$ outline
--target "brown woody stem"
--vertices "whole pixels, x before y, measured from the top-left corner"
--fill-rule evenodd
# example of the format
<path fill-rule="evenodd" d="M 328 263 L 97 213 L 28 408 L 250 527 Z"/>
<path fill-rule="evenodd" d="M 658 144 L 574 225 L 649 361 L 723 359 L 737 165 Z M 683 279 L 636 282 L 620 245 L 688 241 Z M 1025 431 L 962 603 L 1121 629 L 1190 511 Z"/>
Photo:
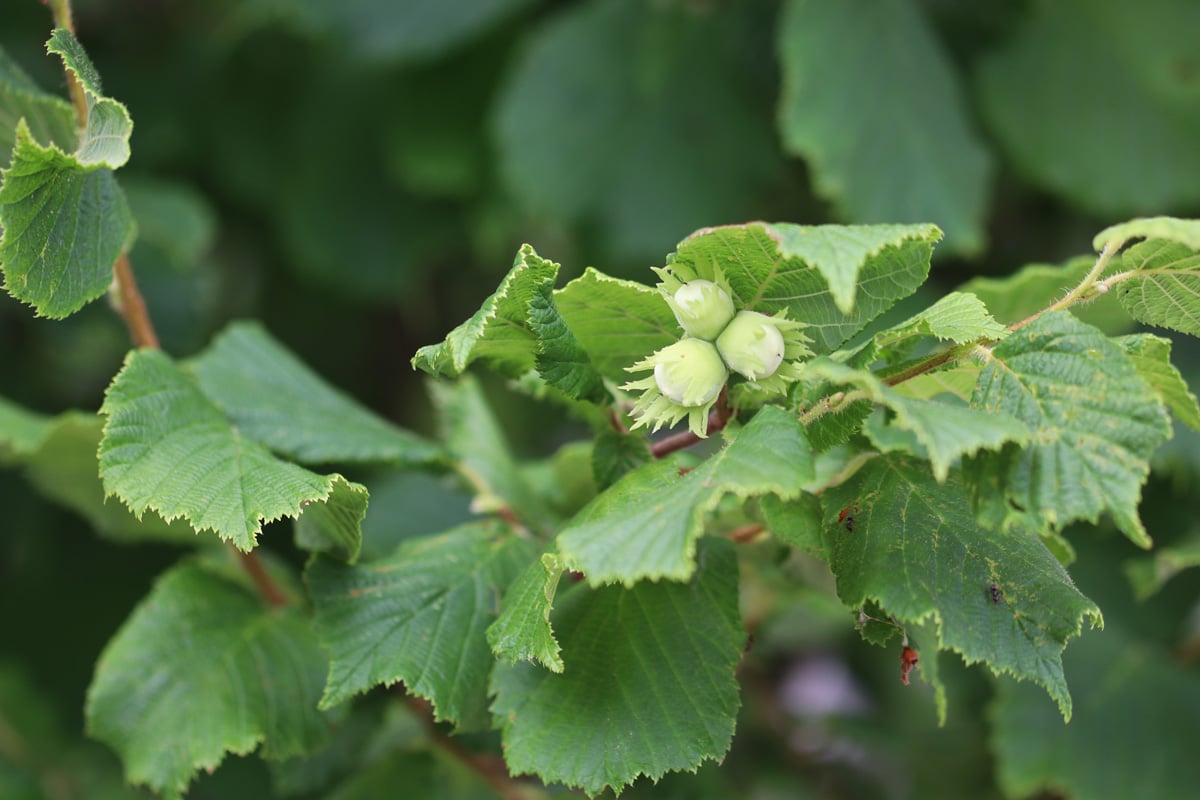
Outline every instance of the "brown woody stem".
<path fill-rule="evenodd" d="M 702 438 L 688 430 L 668 436 L 650 445 L 650 451 L 655 459 L 660 459 L 672 453 L 702 441 Z M 727 400 L 727 386 L 721 392 L 713 409 L 710 413 L 708 424 L 709 433 L 722 430 L 728 422 L 732 415 Z"/>
<path fill-rule="evenodd" d="M 243 569 L 251 579 L 260 595 L 268 605 L 278 608 L 289 604 L 288 598 L 267 571 L 262 561 L 255 552 L 243 552 L 230 544 L 229 546 L 234 550 Z"/>
<path fill-rule="evenodd" d="M 160 349 L 159 341 L 133 274 L 132 267 L 127 254 L 121 254 L 115 263 L 113 269 L 114 284 L 117 290 L 118 304 L 118 311 L 129 330 L 134 346 L 155 349 Z"/>
<path fill-rule="evenodd" d="M 475 773 L 504 800 L 532 800 L 544 796 L 533 787 L 524 785 L 511 777 L 502 758 L 494 755 L 469 751 L 458 742 L 438 728 L 433 718 L 431 704 L 420 698 L 408 696 L 405 702 L 420 720 L 430 741 L 436 746 Z"/>
<path fill-rule="evenodd" d="M 129 331 L 133 344 L 140 348 L 161 349 L 159 340 L 136 282 L 128 255 L 122 253 L 113 265 L 113 281 L 116 292 L 116 306 Z M 288 605 L 288 599 L 266 570 L 256 553 L 244 553 L 231 546 L 236 553 L 240 564 L 254 583 L 265 602 L 274 607 Z M 76 114 L 78 124 L 83 128 L 88 124 L 89 111 L 82 87 L 73 72 L 65 70 L 68 89 Z M 70 0 L 48 0 L 55 26 L 75 33 Z"/>

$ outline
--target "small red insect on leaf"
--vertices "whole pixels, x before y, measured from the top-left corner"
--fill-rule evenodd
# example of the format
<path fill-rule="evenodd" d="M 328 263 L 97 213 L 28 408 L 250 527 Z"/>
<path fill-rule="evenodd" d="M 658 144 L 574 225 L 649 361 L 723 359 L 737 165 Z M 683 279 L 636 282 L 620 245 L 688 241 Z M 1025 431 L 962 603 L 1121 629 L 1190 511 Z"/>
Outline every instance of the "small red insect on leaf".
<path fill-rule="evenodd" d="M 904 685 L 910 685 L 909 675 L 912 670 L 917 664 L 919 659 L 918 651 L 906 645 L 902 649 L 900 661 L 901 663 L 901 680 Z"/>
<path fill-rule="evenodd" d="M 857 505 L 853 504 L 841 510 L 838 515 L 838 523 L 844 526 L 847 531 L 853 532 L 854 528 L 855 516 L 859 510 Z"/>
<path fill-rule="evenodd" d="M 998 604 L 1002 602 L 1004 598 L 1002 590 L 995 584 L 989 584 L 989 591 L 991 599 L 994 604 Z"/>

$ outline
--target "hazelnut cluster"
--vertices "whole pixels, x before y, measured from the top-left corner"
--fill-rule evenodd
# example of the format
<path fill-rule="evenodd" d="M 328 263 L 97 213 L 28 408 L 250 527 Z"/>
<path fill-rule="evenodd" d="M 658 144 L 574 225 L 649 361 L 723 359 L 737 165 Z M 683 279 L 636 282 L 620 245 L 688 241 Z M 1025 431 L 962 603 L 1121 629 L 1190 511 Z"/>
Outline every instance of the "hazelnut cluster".
<path fill-rule="evenodd" d="M 658 286 L 684 332 L 684 337 L 626 369 L 631 372 L 652 370 L 654 375 L 624 384 L 623 389 L 642 392 L 632 411 L 636 427 L 673 425 L 687 416 L 690 429 L 699 436 L 707 435 L 709 412 L 733 373 L 764 394 L 783 393 L 799 376 L 799 359 L 811 354 L 799 322 L 788 320 L 784 315 L 770 316 L 750 310 L 737 310 L 732 292 L 719 269 L 713 268 L 705 278 L 692 269 L 676 266 L 671 269 L 656 269 L 662 281 Z"/>

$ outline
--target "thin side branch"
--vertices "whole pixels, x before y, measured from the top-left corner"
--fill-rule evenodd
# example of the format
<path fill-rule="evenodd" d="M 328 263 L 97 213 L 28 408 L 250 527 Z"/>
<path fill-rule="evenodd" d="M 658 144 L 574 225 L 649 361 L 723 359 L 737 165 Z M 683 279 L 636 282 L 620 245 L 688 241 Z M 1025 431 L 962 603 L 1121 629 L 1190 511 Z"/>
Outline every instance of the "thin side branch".
<path fill-rule="evenodd" d="M 1047 312 L 1066 309 L 1079 302 L 1091 299 L 1096 295 L 1090 294 L 1094 286 L 1124 242 L 1112 240 L 1102 250 L 1092 268 L 1076 287 L 1061 299 L 1042 310 L 1019 322 L 1009 326 L 1009 330 L 1015 331 L 1031 323 Z"/>
<path fill-rule="evenodd" d="M 736 544 L 742 544 L 750 542 L 754 540 L 765 531 L 764 525 L 760 523 L 754 523 L 745 525 L 734 530 L 728 534 L 729 538 Z"/>
<path fill-rule="evenodd" d="M 160 349 L 159 341 L 133 274 L 132 267 L 127 254 L 122 254 L 115 263 L 113 268 L 114 284 L 117 291 L 117 310 L 123 319 L 130 333 L 131 339 L 136 347 L 143 348 Z"/>
<path fill-rule="evenodd" d="M 231 545 L 229 545 L 238 556 L 239 562 L 244 570 L 254 583 L 258 592 L 265 602 L 272 607 L 279 608 L 289 605 L 289 599 L 267 571 L 262 561 L 255 552 L 244 552 Z"/>
<path fill-rule="evenodd" d="M 691 431 L 687 430 L 666 437 L 653 443 L 650 447 L 650 452 L 655 459 L 661 459 L 674 452 L 691 446 L 704 439 Z M 710 433 L 722 430 L 733 415 L 728 405 L 727 386 L 721 390 L 714 407 L 709 416 L 708 429 Z"/>
<path fill-rule="evenodd" d="M 545 795 L 531 786 L 523 784 L 511 777 L 502 758 L 494 755 L 469 751 L 458 742 L 438 728 L 433 718 L 430 703 L 420 698 L 408 696 L 405 701 L 421 722 L 430 741 L 436 746 L 475 773 L 504 800 L 538 800 Z"/>

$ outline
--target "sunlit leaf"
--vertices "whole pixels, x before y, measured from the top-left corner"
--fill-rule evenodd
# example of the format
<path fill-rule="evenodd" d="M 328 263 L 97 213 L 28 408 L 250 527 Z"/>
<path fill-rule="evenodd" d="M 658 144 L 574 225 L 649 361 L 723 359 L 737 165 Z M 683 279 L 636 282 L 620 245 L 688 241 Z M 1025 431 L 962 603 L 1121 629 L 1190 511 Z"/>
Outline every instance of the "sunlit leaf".
<path fill-rule="evenodd" d="M 1116 343 L 1063 311 L 1045 315 L 1017 331 L 995 347 L 980 376 L 972 402 L 976 409 L 1015 416 L 1027 425 L 1033 435 L 1027 448 L 1010 447 L 998 453 L 982 453 L 969 459 L 963 469 L 978 512 L 993 526 L 1020 516 L 1034 529 L 1058 529 L 1074 520 L 1097 521 L 1101 513 L 1108 510 L 1119 528 L 1134 542 L 1146 548 L 1150 540 L 1136 512 L 1142 485 L 1149 471 L 1148 457 L 1171 434 L 1166 412 L 1156 393 L 1140 378 L 1132 360 Z"/>

